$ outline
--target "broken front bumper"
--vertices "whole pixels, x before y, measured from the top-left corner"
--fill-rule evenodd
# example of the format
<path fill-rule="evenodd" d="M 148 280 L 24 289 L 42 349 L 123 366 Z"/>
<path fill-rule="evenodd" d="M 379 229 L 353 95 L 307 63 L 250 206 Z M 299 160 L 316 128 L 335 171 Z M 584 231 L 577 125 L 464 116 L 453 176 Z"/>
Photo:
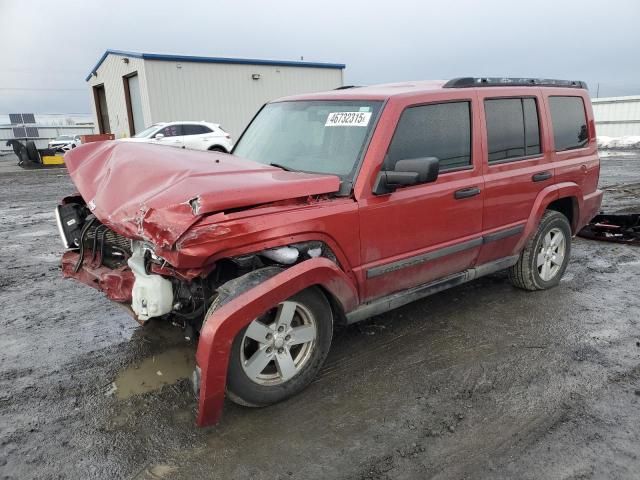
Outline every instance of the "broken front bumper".
<path fill-rule="evenodd" d="M 79 258 L 79 254 L 74 251 L 68 251 L 63 254 L 62 261 L 62 272 L 64 277 L 71 278 L 90 286 L 105 293 L 108 298 L 116 302 L 130 304 L 132 300 L 132 291 L 135 278 L 133 272 L 126 266 L 113 269 L 103 266 L 93 266 L 89 263 L 85 261 L 81 268 L 76 272 L 74 270 Z"/>

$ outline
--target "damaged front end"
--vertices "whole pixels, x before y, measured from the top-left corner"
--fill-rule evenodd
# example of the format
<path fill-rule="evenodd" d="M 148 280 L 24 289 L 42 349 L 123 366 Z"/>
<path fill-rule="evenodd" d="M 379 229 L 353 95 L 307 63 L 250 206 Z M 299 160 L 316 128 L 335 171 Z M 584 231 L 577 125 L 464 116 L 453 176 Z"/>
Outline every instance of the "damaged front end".
<path fill-rule="evenodd" d="M 177 316 L 187 318 L 198 317 L 204 314 L 205 297 L 203 283 L 197 279 L 191 282 L 185 282 L 178 278 L 164 276 L 154 273 L 155 269 L 166 268 L 166 262 L 155 254 L 152 246 L 140 240 L 131 240 L 116 232 L 99 221 L 89 210 L 80 199 L 76 197 L 75 202 L 63 204 L 56 207 L 55 214 L 59 232 L 64 246 L 68 250 L 63 254 L 62 263 L 63 277 L 72 278 L 101 291 L 110 299 L 121 304 L 142 324 L 151 318 L 164 316 L 173 313 Z"/>
<path fill-rule="evenodd" d="M 223 285 L 254 271 L 271 267 L 283 273 L 273 294 L 281 296 L 284 288 L 291 289 L 315 278 L 323 278 L 322 273 L 340 276 L 341 284 L 349 283 L 330 244 L 333 239 L 313 229 L 321 229 L 325 217 L 332 213 L 334 219 L 349 215 L 356 208 L 352 200 L 345 198 L 334 201 L 330 195 L 340 190 L 340 180 L 337 176 L 287 171 L 224 154 L 176 150 L 156 146 L 110 142 L 97 142 L 76 148 L 65 157 L 69 173 L 78 190 L 77 194 L 64 198 L 55 211 L 56 222 L 65 251 L 62 258 L 63 275 L 102 291 L 107 297 L 123 306 L 141 325 L 154 318 L 169 321 L 185 330 L 185 337 L 197 339 L 201 358 L 218 355 L 225 356 L 232 339 L 223 334 L 212 343 L 211 332 L 223 321 L 226 330 L 249 320 L 244 311 L 235 313 L 231 319 L 221 317 L 224 312 L 206 316 Z M 198 391 L 202 385 L 200 425 L 213 421 L 220 409 L 213 408 L 212 398 L 224 397 L 224 374 L 220 375 L 220 382 L 213 381 L 214 369 L 199 364 L 194 374 L 194 385 Z M 327 280 L 327 291 L 336 290 L 336 297 L 355 298 L 355 289 Z M 266 308 L 263 295 L 247 302 L 251 313 Z M 304 228 L 294 228 L 294 217 L 303 222 Z M 221 340 L 224 347 L 210 347 Z"/>
<path fill-rule="evenodd" d="M 55 215 L 62 242 L 67 250 L 62 257 L 62 271 L 64 277 L 71 278 L 104 292 L 108 298 L 123 305 L 141 325 L 150 319 L 163 317 L 196 333 L 200 331 L 207 311 L 215 298 L 217 288 L 225 282 L 254 270 L 274 265 L 285 268 L 306 260 L 323 256 L 337 263 L 335 255 L 326 245 L 318 241 L 301 242 L 262 250 L 254 253 L 221 259 L 207 268 L 193 269 L 178 269 L 156 252 L 153 245 L 146 241 L 127 238 L 100 222 L 84 203 L 81 197 L 68 197 L 64 203 L 56 207 Z"/>
<path fill-rule="evenodd" d="M 199 330 L 207 310 L 215 295 L 216 287 L 232 278 L 264 265 L 291 265 L 304 258 L 311 258 L 321 252 L 315 245 L 302 251 L 285 246 L 235 258 L 212 259 L 219 247 L 220 235 L 212 235 L 206 247 L 186 253 L 182 245 L 195 240 L 191 228 L 206 217 L 223 216 L 226 211 L 237 211 L 263 205 L 334 192 L 339 189 L 339 179 L 334 176 L 291 172 L 224 154 L 174 150 L 151 145 L 114 142 L 97 142 L 76 148 L 65 157 L 70 175 L 80 193 L 64 199 L 55 212 L 59 232 L 66 251 L 62 259 L 63 274 L 105 292 L 109 298 L 126 306 L 141 324 L 152 318 L 171 316 L 173 322 Z"/>

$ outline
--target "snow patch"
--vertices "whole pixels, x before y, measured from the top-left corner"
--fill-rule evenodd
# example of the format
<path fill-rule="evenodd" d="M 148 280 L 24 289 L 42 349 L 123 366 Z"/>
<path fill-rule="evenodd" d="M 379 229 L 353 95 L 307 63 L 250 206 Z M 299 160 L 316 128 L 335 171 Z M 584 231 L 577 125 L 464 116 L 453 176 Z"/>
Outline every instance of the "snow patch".
<path fill-rule="evenodd" d="M 597 136 L 597 142 L 598 148 L 603 149 L 635 149 L 640 148 L 640 136 L 625 136 L 619 137 Z"/>

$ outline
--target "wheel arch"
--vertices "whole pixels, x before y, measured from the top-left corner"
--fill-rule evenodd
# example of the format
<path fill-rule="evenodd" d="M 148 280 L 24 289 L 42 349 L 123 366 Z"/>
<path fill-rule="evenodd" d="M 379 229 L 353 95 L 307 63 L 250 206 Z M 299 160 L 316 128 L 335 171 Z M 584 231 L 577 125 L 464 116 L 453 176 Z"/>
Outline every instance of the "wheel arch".
<path fill-rule="evenodd" d="M 555 210 L 567 215 L 570 206 L 571 217 L 569 220 L 573 234 L 577 233 L 579 226 L 580 213 L 582 209 L 582 192 L 579 186 L 573 182 L 563 182 L 557 184 L 551 185 L 543 189 L 538 195 L 534 203 L 529 216 L 525 224 L 525 229 L 521 238 L 513 250 L 512 254 L 519 254 L 527 242 L 535 232 L 542 217 L 547 210 Z M 566 210 L 558 210 L 561 208 Z"/>
<path fill-rule="evenodd" d="M 333 262 L 326 258 L 318 257 L 304 261 L 268 277 L 236 296 L 207 316 L 203 325 L 196 355 L 197 364 L 200 370 L 199 408 L 197 422 L 201 426 L 215 424 L 220 418 L 225 395 L 226 379 L 230 352 L 233 341 L 237 334 L 255 318 L 272 306 L 311 286 L 318 286 L 325 291 L 333 310 L 335 301 L 345 313 L 356 307 L 358 303 L 357 289 L 346 274 Z"/>
<path fill-rule="evenodd" d="M 563 214 L 568 220 L 571 226 L 571 230 L 574 235 L 577 233 L 578 223 L 580 216 L 580 209 L 577 197 L 575 196 L 566 196 L 556 199 L 547 205 L 546 210 L 553 210 Z"/>
<path fill-rule="evenodd" d="M 228 259 L 235 257 L 257 254 L 262 251 L 275 248 L 295 245 L 313 242 L 318 242 L 322 244 L 323 248 L 323 256 L 327 256 L 332 259 L 345 274 L 350 277 L 352 282 L 356 283 L 356 278 L 353 272 L 351 264 L 347 255 L 343 250 L 339 243 L 331 236 L 324 232 L 311 231 L 302 233 L 282 235 L 264 238 L 257 242 L 243 244 L 232 248 L 220 250 L 209 256 L 204 264 L 209 265 L 213 265 L 221 260 Z"/>
<path fill-rule="evenodd" d="M 338 298 L 329 290 L 325 286 L 321 284 L 317 284 L 314 286 L 318 287 L 329 303 L 332 311 L 334 325 L 347 325 L 347 319 L 345 309 L 339 298 Z"/>
<path fill-rule="evenodd" d="M 225 153 L 229 153 L 229 152 L 223 145 L 217 144 L 212 144 L 214 145 L 210 145 L 207 149 L 209 151 L 220 151 Z"/>

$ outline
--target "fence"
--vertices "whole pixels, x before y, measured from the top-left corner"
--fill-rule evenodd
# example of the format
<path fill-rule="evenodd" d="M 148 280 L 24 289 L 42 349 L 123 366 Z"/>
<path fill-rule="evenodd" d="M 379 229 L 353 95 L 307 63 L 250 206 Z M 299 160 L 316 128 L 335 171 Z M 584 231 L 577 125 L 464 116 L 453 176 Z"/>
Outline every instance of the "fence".
<path fill-rule="evenodd" d="M 55 126 L 39 125 L 32 125 L 38 129 L 38 136 L 34 138 L 29 138 L 26 140 L 34 140 L 37 148 L 46 148 L 49 141 L 56 138 L 61 135 L 83 135 L 96 133 L 94 125 L 65 125 Z M 10 151 L 11 147 L 6 146 L 6 141 L 12 139 L 17 139 L 23 142 L 25 141 L 25 137 L 15 137 L 13 127 L 9 125 L 4 126 L 0 126 L 0 151 Z"/>
<path fill-rule="evenodd" d="M 611 137 L 634 136 L 640 136 L 640 96 L 628 96 L 626 97 L 612 97 L 608 98 L 592 99 L 597 135 Z"/>

